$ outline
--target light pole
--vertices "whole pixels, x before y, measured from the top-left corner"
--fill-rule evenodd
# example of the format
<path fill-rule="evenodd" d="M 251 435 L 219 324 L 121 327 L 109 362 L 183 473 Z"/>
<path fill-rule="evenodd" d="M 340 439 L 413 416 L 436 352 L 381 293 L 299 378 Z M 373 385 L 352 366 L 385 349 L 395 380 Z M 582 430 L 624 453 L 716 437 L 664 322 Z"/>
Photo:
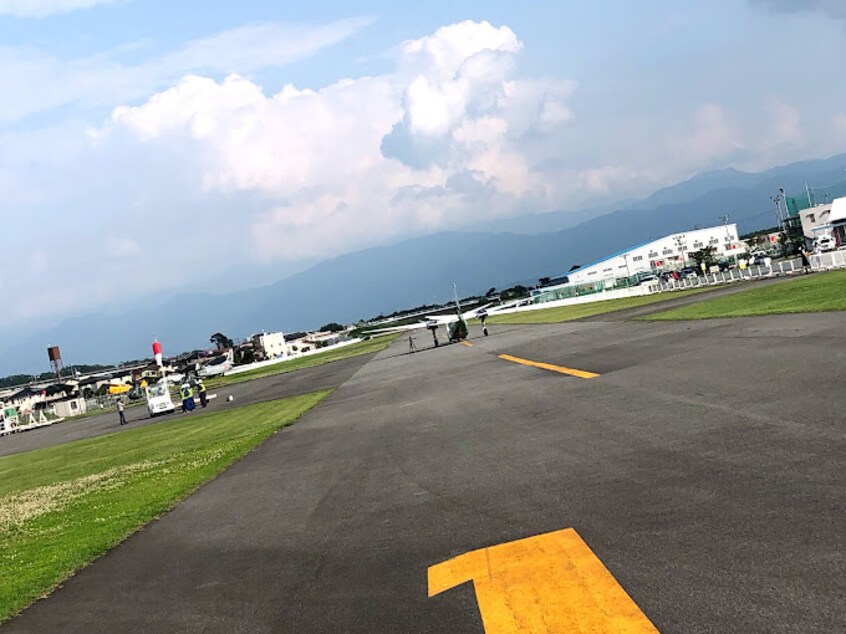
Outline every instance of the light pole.
<path fill-rule="evenodd" d="M 627 272 L 627 282 L 626 286 L 628 287 L 630 284 L 631 273 L 630 272 L 628 260 L 629 254 L 624 252 L 623 257 L 624 259 Z"/>
<path fill-rule="evenodd" d="M 675 241 L 680 254 L 681 256 L 682 266 L 683 268 L 685 264 L 684 249 L 684 242 L 685 234 L 679 234 L 675 237 Z"/>
<path fill-rule="evenodd" d="M 726 241 L 724 245 L 724 250 L 728 250 L 732 246 L 733 242 L 731 239 L 731 237 L 728 226 L 728 221 L 730 217 L 728 214 L 720 216 L 724 226 L 726 234 Z M 737 256 L 734 252 L 729 257 L 736 265 L 737 261 Z"/>

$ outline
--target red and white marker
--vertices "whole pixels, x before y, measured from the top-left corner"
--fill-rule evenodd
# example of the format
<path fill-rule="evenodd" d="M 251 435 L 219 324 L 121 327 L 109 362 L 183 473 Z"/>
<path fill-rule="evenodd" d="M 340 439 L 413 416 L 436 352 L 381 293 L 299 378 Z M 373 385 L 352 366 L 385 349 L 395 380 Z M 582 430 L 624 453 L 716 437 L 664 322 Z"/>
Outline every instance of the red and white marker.
<path fill-rule="evenodd" d="M 162 350 L 162 345 L 158 340 L 154 340 L 153 345 L 152 343 L 152 348 L 156 362 L 159 367 L 162 367 L 163 363 Z"/>

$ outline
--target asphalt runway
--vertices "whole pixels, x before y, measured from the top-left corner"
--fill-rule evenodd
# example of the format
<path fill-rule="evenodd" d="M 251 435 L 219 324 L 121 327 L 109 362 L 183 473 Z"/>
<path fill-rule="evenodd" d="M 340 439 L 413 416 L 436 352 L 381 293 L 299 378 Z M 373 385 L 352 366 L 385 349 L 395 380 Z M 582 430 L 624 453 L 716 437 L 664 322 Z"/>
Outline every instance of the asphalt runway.
<path fill-rule="evenodd" d="M 181 414 L 179 402 L 175 400 L 177 413 L 149 418 L 145 406 L 128 407 L 125 412 L 129 425 L 120 428 L 117 412 L 113 408 L 100 415 L 67 421 L 46 427 L 0 437 L 0 456 L 9 455 L 130 429 L 146 425 L 196 415 L 197 411 L 213 412 L 248 404 L 303 394 L 338 387 L 368 361 L 371 355 L 363 355 L 305 369 L 208 390 L 209 395 L 216 394 L 205 409 L 198 407 L 193 413 Z M 228 404 L 225 398 L 231 394 L 235 400 Z"/>
<path fill-rule="evenodd" d="M 408 355 L 402 339 L 367 363 L 297 424 L 283 430 L 169 513 L 87 568 L 4 627 L 8 632 L 529 632 L 623 632 L 612 616 L 622 609 L 640 624 L 629 632 L 700 633 L 825 633 L 846 631 L 846 573 L 843 368 L 846 357 L 846 314 L 827 314 L 673 323 L 593 321 L 543 326 L 492 326 L 490 338 L 471 331 L 471 346 L 452 345 Z M 545 370 L 499 357 L 550 364 Z M 600 374 L 588 380 L 565 373 L 578 370 Z"/>

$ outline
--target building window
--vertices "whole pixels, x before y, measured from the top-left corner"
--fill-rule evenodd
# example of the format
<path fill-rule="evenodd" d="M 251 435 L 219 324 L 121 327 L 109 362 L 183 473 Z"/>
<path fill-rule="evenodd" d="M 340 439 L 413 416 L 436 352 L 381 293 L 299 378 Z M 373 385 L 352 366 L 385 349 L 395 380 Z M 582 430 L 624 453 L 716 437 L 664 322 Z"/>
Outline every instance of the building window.
<path fill-rule="evenodd" d="M 663 251 L 663 255 L 668 255 L 672 254 L 672 249 L 664 249 Z"/>
<path fill-rule="evenodd" d="M 632 260 L 636 262 L 638 261 L 642 261 L 643 260 L 643 256 L 637 256 L 632 258 Z"/>

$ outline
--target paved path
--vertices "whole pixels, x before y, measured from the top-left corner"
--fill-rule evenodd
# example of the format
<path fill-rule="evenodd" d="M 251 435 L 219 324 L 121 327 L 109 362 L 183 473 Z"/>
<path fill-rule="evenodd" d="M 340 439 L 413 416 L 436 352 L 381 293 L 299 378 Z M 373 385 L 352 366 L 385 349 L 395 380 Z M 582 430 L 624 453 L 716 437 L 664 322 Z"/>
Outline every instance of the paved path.
<path fill-rule="evenodd" d="M 209 394 L 216 393 L 217 397 L 210 400 L 206 411 L 210 412 L 235 406 L 293 396 L 336 387 L 341 384 L 368 361 L 372 355 L 362 355 L 306 369 L 249 381 L 215 389 L 209 389 Z M 15 454 L 35 449 L 62 444 L 75 440 L 119 432 L 141 426 L 190 415 L 180 413 L 177 402 L 177 412 L 171 415 L 149 419 L 145 405 L 125 409 L 130 426 L 123 428 L 118 425 L 118 413 L 113 409 L 103 414 L 65 422 L 21 433 L 0 437 L 0 456 Z M 225 403 L 228 395 L 235 396 L 234 404 Z"/>
<path fill-rule="evenodd" d="M 402 340 L 372 360 L 293 427 L 285 429 L 171 512 L 83 571 L 6 626 L 8 632 L 484 632 L 473 584 L 465 584 L 427 599 L 427 568 L 468 551 L 573 527 L 647 617 L 663 633 L 846 632 L 843 598 L 846 594 L 846 488 L 843 481 L 846 333 L 844 314 L 830 314 L 690 323 L 573 323 L 547 326 L 493 327 L 491 337 L 473 339 L 474 347 L 454 345 L 404 356 Z M 588 381 L 502 360 L 500 354 L 601 373 Z M 558 594 L 547 594 L 542 601 L 564 601 Z M 559 617 L 573 604 L 556 604 Z"/>

